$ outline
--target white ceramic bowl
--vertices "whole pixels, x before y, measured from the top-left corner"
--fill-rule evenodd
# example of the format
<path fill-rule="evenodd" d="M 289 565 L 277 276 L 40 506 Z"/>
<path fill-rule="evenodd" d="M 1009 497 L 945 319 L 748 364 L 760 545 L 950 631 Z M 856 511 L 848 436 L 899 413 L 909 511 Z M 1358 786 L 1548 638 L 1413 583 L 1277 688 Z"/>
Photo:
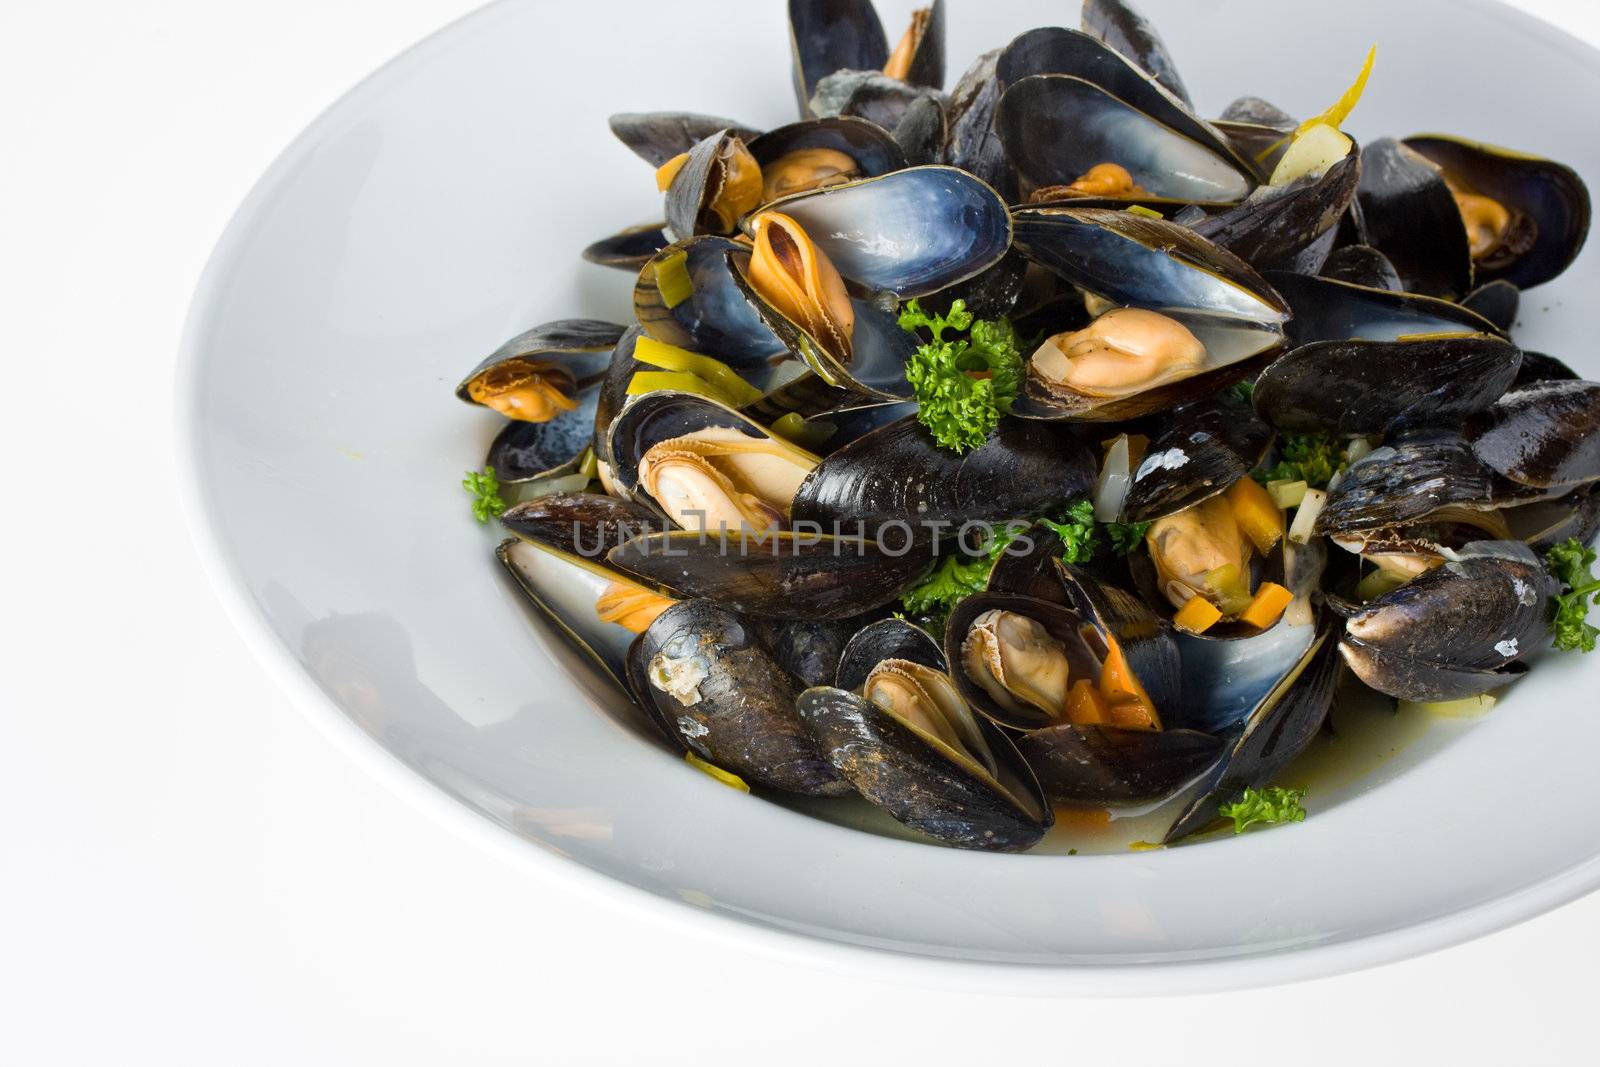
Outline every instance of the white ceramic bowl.
<path fill-rule="evenodd" d="M 781 949 L 904 974 L 907 956 L 948 962 L 943 978 L 997 988 L 1111 991 L 1206 989 L 1325 973 L 1440 947 L 1530 916 L 1600 884 L 1600 718 L 1592 713 L 1600 662 L 1545 661 L 1486 719 L 1438 724 L 1360 779 L 1318 790 L 1305 824 L 1177 850 L 1092 856 L 980 855 L 861 832 L 740 794 L 684 767 L 520 600 L 490 558 L 496 534 L 469 521 L 460 473 L 479 464 L 497 417 L 463 406 L 450 392 L 462 372 L 505 338 L 538 321 L 571 315 L 626 319 L 631 280 L 577 258 L 587 241 L 658 213 L 649 172 L 606 132 L 609 112 L 680 107 L 772 126 L 792 118 L 782 5 L 688 0 L 675 4 L 501 3 L 474 14 L 418 45 L 347 94 L 288 149 L 252 192 L 217 248 L 193 304 L 180 375 L 183 447 L 192 471 L 190 502 L 201 550 L 242 631 L 311 714 L 363 761 L 436 814 L 563 875 L 596 872 L 619 900 Z M 1320 110 L 1348 83 L 1369 43 L 1380 43 L 1377 71 L 1350 128 L 1359 138 L 1445 129 L 1550 155 L 1600 176 L 1600 56 L 1530 18 L 1479 0 L 1285 2 L 1277 0 L 1148 1 L 1201 108 L 1214 113 L 1239 93 L 1261 93 L 1296 114 Z M 1600 257 L 1590 252 L 1566 276 L 1526 298 L 1519 340 L 1600 376 L 1592 342 Z M 1066 13 L 1062 0 L 950 0 L 951 79 L 981 50 Z M 700 56 L 673 51 L 686 26 L 707 48 Z M 897 23 L 911 3 L 888 0 L 886 23 Z"/>

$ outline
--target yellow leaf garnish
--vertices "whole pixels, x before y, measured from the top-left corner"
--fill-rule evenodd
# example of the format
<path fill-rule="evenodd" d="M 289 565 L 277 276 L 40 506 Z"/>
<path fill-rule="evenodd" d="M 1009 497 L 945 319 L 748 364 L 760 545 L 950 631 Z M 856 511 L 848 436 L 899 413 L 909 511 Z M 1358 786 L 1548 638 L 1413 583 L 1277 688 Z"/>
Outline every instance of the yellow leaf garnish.
<path fill-rule="evenodd" d="M 664 305 L 669 310 L 693 296 L 694 286 L 692 278 L 687 271 L 687 252 L 680 249 L 657 260 L 654 265 L 655 280 Z"/>
<path fill-rule="evenodd" d="M 1142 205 L 1131 205 L 1124 210 L 1128 213 L 1158 220 L 1164 219 L 1164 216 L 1159 212 Z"/>
<path fill-rule="evenodd" d="M 1357 78 L 1332 106 L 1318 115 L 1303 121 L 1293 133 L 1272 144 L 1258 155 L 1257 162 L 1263 161 L 1282 145 L 1318 125 L 1328 125 L 1337 130 L 1353 110 L 1363 94 L 1375 62 L 1376 48 L 1375 43 L 1370 49 Z"/>
<path fill-rule="evenodd" d="M 725 364 L 713 357 L 688 351 L 647 336 L 642 336 L 637 339 L 633 354 L 637 362 L 666 371 L 692 375 L 701 379 L 713 389 L 716 397 L 734 407 L 739 407 L 759 399 L 761 393 Z"/>
<path fill-rule="evenodd" d="M 745 793 L 750 793 L 750 786 L 740 777 L 698 757 L 693 752 L 685 752 L 685 759 L 687 763 L 716 780 L 729 787 Z"/>

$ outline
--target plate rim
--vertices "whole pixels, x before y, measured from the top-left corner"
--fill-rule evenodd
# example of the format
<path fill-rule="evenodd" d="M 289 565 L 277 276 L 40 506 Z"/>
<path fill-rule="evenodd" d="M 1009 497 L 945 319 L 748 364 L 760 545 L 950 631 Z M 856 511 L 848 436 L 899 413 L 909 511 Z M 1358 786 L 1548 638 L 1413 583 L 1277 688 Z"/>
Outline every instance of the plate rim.
<path fill-rule="evenodd" d="M 1235 990 L 1328 977 L 1439 951 L 1519 924 L 1600 889 L 1600 853 L 1504 896 L 1433 917 L 1331 942 L 1206 960 L 1129 963 L 1008 963 L 943 957 L 801 933 L 661 895 L 617 879 L 498 825 L 412 769 L 358 724 L 308 675 L 252 596 L 223 535 L 223 526 L 202 459 L 201 370 L 206 358 L 202 342 L 218 312 L 217 291 L 245 244 L 257 216 L 341 112 L 470 27 L 537 0 L 491 0 L 442 26 L 387 60 L 334 99 L 277 154 L 234 211 L 205 262 L 186 313 L 173 371 L 173 442 L 179 502 L 202 571 L 238 636 L 291 704 L 331 743 L 407 804 L 435 822 L 517 868 L 620 911 L 734 948 L 753 948 L 770 957 L 847 974 L 943 989 L 1016 995 L 1151 996 Z M 1600 51 L 1543 18 L 1496 0 L 1453 0 L 1474 13 L 1513 21 L 1544 44 L 1584 56 L 1585 62 L 1600 68 Z"/>

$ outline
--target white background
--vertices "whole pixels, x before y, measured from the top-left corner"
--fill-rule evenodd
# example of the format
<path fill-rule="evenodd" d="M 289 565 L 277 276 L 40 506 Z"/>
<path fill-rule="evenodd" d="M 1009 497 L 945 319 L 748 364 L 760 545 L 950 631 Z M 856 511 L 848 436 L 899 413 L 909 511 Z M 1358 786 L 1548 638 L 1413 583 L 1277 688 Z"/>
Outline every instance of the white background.
<path fill-rule="evenodd" d="M 189 294 L 213 242 L 255 178 L 299 129 L 361 76 L 435 27 L 472 9 L 471 0 L 160 0 L 146 4 L 3 1 L 0 8 L 0 458 L 0 576 L 0 1064 L 679 1063 L 945 1062 L 1511 1064 L 1595 1062 L 1594 952 L 1600 941 L 1600 895 L 1471 945 L 1368 972 L 1270 990 L 1151 1001 L 1029 1001 L 879 984 L 697 939 L 609 909 L 458 839 L 366 778 L 273 688 L 226 622 L 198 569 L 176 501 L 171 423 L 172 361 Z M 1600 6 L 1584 0 L 1520 0 L 1520 5 L 1600 44 Z M 1539 811 L 1537 783 L 1529 783 L 1529 829 L 1549 833 L 1559 814 Z M 1502 73 L 1497 57 L 1461 57 Z"/>

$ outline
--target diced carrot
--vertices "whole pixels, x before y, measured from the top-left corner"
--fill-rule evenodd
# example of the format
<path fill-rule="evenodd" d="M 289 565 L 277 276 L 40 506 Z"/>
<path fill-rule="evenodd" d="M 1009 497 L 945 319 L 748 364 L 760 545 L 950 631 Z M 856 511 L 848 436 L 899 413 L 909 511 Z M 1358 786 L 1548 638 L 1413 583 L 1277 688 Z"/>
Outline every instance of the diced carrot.
<path fill-rule="evenodd" d="M 1203 633 L 1222 619 L 1222 612 L 1203 597 L 1194 596 L 1173 616 L 1173 624 L 1180 629 L 1197 634 Z"/>
<path fill-rule="evenodd" d="M 1269 628 L 1277 622 L 1293 599 L 1293 594 L 1284 586 L 1270 582 L 1264 582 L 1258 589 L 1249 606 L 1239 616 L 1239 620 L 1262 630 Z"/>
<path fill-rule="evenodd" d="M 1066 718 L 1069 723 L 1080 726 L 1103 724 L 1108 721 L 1107 705 L 1101 694 L 1089 679 L 1080 679 L 1069 689 L 1066 705 Z"/>
<path fill-rule="evenodd" d="M 1252 478 L 1243 477 L 1227 490 L 1226 497 L 1237 523 L 1260 554 L 1265 555 L 1283 538 L 1285 531 L 1285 519 L 1282 511 L 1277 507 L 1268 491 Z"/>
<path fill-rule="evenodd" d="M 1111 703 L 1108 710 L 1109 720 L 1112 725 L 1128 729 L 1157 730 L 1161 728 L 1153 709 L 1147 702 L 1136 700 L 1125 700 Z"/>

